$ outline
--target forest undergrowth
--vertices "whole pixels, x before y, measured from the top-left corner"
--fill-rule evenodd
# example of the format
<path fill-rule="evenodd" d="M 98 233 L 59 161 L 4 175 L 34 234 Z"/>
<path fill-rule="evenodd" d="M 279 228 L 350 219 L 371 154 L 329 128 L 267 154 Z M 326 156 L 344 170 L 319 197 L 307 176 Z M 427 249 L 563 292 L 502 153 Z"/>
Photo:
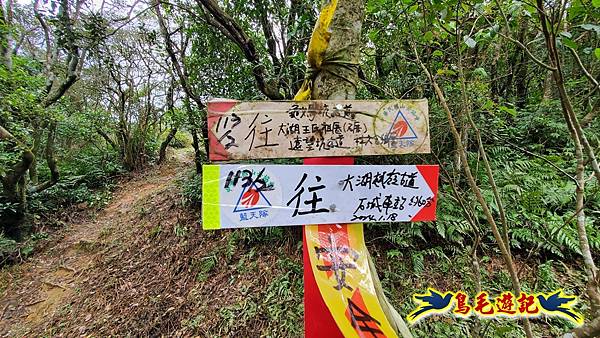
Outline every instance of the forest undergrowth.
<path fill-rule="evenodd" d="M 61 230 L 52 233 L 36 247 L 34 255 L 21 264 L 6 267 L 1 271 L 0 336 L 67 336 L 93 334 L 103 336 L 139 335 L 144 336 L 253 336 L 259 333 L 266 336 L 302 337 L 303 328 L 303 294 L 301 244 L 289 229 L 277 228 L 206 232 L 201 229 L 198 206 L 198 180 L 194 178 L 189 149 L 180 149 L 172 153 L 168 162 L 136 174 L 118 187 L 105 208 L 80 210 Z M 444 238 L 432 233 L 412 234 L 407 238 L 428 238 L 401 255 L 380 227 L 370 227 L 367 239 L 385 289 L 394 304 L 405 317 L 412 310 L 411 291 L 433 287 L 443 290 L 473 290 L 473 282 L 465 268 L 470 256 L 458 247 L 449 252 L 441 248 Z M 576 290 L 583 277 L 577 267 L 551 260 L 524 257 L 525 252 L 516 254 L 516 263 L 524 283 L 534 289 L 562 288 Z M 470 321 L 448 318 L 441 320 L 432 319 L 414 327 L 414 334 L 418 337 L 459 335 L 468 336 Z M 501 291 L 510 283 L 498 254 L 491 253 L 482 257 L 481 273 L 484 277 L 484 287 L 492 293 Z M 507 320 L 487 322 L 484 329 L 490 336 L 517 337 L 521 334 L 516 322 Z M 551 337 L 569 325 L 560 319 L 538 320 L 540 335 Z M 397 233 L 396 241 L 405 237 Z"/>

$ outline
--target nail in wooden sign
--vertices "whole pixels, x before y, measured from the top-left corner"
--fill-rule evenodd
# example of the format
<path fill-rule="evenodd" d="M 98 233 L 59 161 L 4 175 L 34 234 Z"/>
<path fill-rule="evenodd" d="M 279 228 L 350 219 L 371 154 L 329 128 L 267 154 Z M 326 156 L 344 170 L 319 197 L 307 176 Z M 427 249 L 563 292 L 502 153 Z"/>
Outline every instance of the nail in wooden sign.
<path fill-rule="evenodd" d="M 225 160 L 305 157 L 386 155 L 430 152 L 430 144 L 427 100 L 364 101 L 354 100 L 332 101 L 265 101 L 245 102 L 219 99 L 208 102 L 208 121 L 210 149 L 209 159 L 214 161 Z"/>

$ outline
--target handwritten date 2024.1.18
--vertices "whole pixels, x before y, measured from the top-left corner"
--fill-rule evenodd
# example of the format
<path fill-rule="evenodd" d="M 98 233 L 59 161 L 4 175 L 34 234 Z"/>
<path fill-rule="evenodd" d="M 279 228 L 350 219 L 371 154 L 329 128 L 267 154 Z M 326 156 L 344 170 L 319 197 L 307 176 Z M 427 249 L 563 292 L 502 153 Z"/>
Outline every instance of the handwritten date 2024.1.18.
<path fill-rule="evenodd" d="M 367 222 L 430 221 L 435 219 L 438 174 L 439 168 L 435 165 L 329 166 L 309 165 L 305 166 L 283 165 L 205 165 L 203 169 L 203 229 L 210 229 L 292 225 Z"/>
<path fill-rule="evenodd" d="M 211 160 L 260 159 L 271 158 L 342 156 L 383 155 L 417 153 L 429 153 L 430 149 L 427 100 L 357 101 L 269 101 L 242 102 L 222 99 L 209 101 L 208 106 L 208 123 Z"/>

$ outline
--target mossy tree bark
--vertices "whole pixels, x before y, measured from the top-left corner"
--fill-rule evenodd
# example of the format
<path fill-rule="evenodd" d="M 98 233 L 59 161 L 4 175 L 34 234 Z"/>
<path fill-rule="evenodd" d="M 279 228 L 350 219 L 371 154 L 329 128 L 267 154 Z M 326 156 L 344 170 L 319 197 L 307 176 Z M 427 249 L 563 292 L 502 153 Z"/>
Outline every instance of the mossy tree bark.
<path fill-rule="evenodd" d="M 329 27 L 330 39 L 320 69 L 314 70 L 318 72 L 314 78 L 311 90 L 311 100 L 350 100 L 355 99 L 359 77 L 359 65 L 361 41 L 361 31 L 365 13 L 365 0 L 339 0 L 331 23 Z M 380 304 L 394 330 L 403 337 L 413 337 L 402 318 L 390 304 L 384 293 L 372 260 L 369 254 L 368 259 L 372 278 L 377 296 Z"/>
<path fill-rule="evenodd" d="M 27 178 L 26 174 L 35 158 L 34 154 L 9 132 L 0 125 L 0 139 L 8 142 L 17 148 L 22 149 L 20 159 L 4 175 L 0 175 L 3 191 L 0 201 L 12 204 L 11 210 L 5 211 L 2 218 L 0 218 L 0 222 L 3 226 L 3 229 L 8 236 L 19 240 L 22 236 L 22 227 L 27 214 L 27 199 L 26 201 Z"/>
<path fill-rule="evenodd" d="M 39 98 L 39 107 L 46 109 L 58 102 L 78 79 L 85 59 L 85 49 L 81 50 L 77 42 L 77 36 L 73 28 L 78 18 L 78 10 L 73 17 L 71 11 L 71 3 L 67 0 L 60 0 L 58 3 L 56 19 L 63 29 L 53 32 L 45 17 L 39 11 L 40 1 L 35 0 L 33 4 L 34 15 L 44 33 L 46 52 L 46 64 L 44 72 L 46 79 L 46 85 Z M 57 121 L 49 117 L 43 124 L 47 135 L 46 146 L 44 154 L 50 173 L 50 177 L 46 182 L 28 188 L 28 171 L 35 165 L 36 157 L 35 152 L 40 152 L 39 145 L 32 151 L 23 141 L 16 138 L 2 126 L 0 126 L 0 139 L 10 143 L 16 152 L 20 153 L 18 162 L 8 169 L 0 178 L 3 188 L 0 201 L 12 204 L 14 211 L 6 212 L 0 221 L 7 235 L 14 238 L 19 239 L 23 236 L 27 218 L 27 194 L 40 192 L 53 186 L 59 181 L 60 176 L 55 155 L 55 137 L 57 126 Z M 12 72 L 12 54 L 10 33 L 12 26 L 12 0 L 10 0 L 6 12 L 3 4 L 0 0 L 0 46 L 5 46 L 0 52 L 0 67 L 5 67 L 7 71 Z M 36 138 L 40 137 L 45 131 L 40 129 L 36 131 Z M 60 57 L 59 50 L 65 50 L 64 58 Z M 37 175 L 34 168 L 33 177 L 37 181 Z M 77 9 L 81 1 L 77 0 L 75 5 Z M 59 68 L 64 74 L 58 74 Z"/>
<path fill-rule="evenodd" d="M 354 99 L 356 95 L 356 84 L 358 80 L 358 66 L 341 65 L 342 63 L 357 63 L 360 56 L 360 36 L 365 12 L 364 7 L 364 0 L 339 0 L 330 28 L 331 37 L 325 54 L 326 58 L 323 62 L 323 67 L 314 80 L 311 90 L 313 99 L 324 99 L 335 100 Z M 341 63 L 329 63 L 329 60 L 336 60 Z"/>

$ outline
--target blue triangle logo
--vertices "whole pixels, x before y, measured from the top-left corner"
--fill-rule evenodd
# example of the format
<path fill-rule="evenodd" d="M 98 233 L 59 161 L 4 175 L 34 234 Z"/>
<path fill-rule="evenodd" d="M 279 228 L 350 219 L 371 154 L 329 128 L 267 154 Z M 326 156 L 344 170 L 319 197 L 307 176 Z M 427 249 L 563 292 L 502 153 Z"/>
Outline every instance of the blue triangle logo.
<path fill-rule="evenodd" d="M 404 115 L 401 110 L 399 110 L 392 124 L 391 125 L 387 135 L 388 139 L 395 139 L 400 140 L 405 139 L 407 140 L 412 139 L 416 139 L 418 138 L 413 128 Z M 394 134 L 394 130 L 393 130 L 396 125 L 398 121 L 404 121 L 406 124 L 408 129 L 407 130 L 402 136 L 398 136 Z"/>
<path fill-rule="evenodd" d="M 264 194 L 257 187 L 255 182 L 253 182 L 251 186 L 244 188 L 241 192 L 235 207 L 233 211 L 234 213 L 239 212 L 243 212 L 255 210 L 266 209 L 272 206 L 271 204 Z M 250 188 L 254 188 L 255 190 L 259 192 L 259 201 L 260 203 L 263 199 L 268 206 L 259 206 L 248 208 L 245 207 L 241 205 L 242 196 L 243 196 L 245 192 L 249 190 Z"/>

